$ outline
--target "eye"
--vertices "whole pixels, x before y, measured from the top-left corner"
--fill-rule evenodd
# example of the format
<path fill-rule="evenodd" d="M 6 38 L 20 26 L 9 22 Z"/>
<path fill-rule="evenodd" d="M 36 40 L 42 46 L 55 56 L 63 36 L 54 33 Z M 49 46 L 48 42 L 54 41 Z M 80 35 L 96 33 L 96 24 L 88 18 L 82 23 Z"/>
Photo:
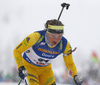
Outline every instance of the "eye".
<path fill-rule="evenodd" d="M 61 36 L 63 35 L 59 36 L 57 37 L 59 38 L 63 37 Z"/>
<path fill-rule="evenodd" d="M 52 35 L 53 38 L 55 38 L 55 35 Z"/>

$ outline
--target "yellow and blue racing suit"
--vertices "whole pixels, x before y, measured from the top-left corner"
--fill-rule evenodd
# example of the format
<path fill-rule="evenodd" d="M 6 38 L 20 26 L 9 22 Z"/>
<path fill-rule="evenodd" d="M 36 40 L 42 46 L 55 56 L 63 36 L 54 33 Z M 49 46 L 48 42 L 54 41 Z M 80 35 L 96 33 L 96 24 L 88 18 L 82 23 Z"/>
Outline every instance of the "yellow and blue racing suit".
<path fill-rule="evenodd" d="M 51 65 L 52 60 L 56 58 L 59 54 L 63 53 L 63 57 L 68 70 L 69 70 L 69 72 L 72 76 L 72 77 L 77 74 L 77 70 L 75 65 L 73 61 L 71 50 L 72 50 L 70 44 L 67 40 L 66 38 L 62 37 L 61 41 L 54 47 L 52 48 L 47 45 L 45 41 L 45 31 L 43 30 L 39 31 L 38 31 L 31 34 L 24 39 L 14 50 L 14 54 L 15 60 L 17 64 L 18 68 L 22 66 L 26 67 L 25 68 L 28 72 L 27 80 L 29 85 L 56 85 L 54 75 L 52 70 Z M 68 54 L 70 55 L 67 55 Z"/>

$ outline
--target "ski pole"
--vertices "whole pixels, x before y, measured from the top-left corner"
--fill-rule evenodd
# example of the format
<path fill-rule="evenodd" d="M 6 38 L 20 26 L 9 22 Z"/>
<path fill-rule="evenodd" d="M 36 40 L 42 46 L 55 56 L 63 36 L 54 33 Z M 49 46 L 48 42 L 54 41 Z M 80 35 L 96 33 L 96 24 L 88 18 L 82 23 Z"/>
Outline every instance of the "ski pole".
<path fill-rule="evenodd" d="M 25 80 L 25 85 L 28 85 L 26 79 Z"/>
<path fill-rule="evenodd" d="M 19 85 L 20 85 L 20 84 L 22 81 L 22 79 L 21 79 L 18 84 Z"/>
<path fill-rule="evenodd" d="M 59 20 L 64 9 L 65 6 L 68 11 L 68 9 L 70 5 L 71 4 L 66 3 L 62 3 L 61 5 L 62 7 L 61 11 L 59 15 L 58 20 Z"/>
<path fill-rule="evenodd" d="M 21 84 L 19 83 L 21 83 L 23 79 L 21 79 L 18 84 L 19 85 Z M 26 79 L 25 80 L 25 85 L 28 85 Z"/>

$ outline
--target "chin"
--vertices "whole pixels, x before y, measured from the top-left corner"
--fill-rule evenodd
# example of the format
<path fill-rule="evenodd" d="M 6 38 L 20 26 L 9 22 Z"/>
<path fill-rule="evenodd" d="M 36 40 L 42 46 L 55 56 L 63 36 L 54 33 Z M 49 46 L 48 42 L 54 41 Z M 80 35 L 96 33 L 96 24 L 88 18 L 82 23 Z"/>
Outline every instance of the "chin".
<path fill-rule="evenodd" d="M 54 44 L 51 45 L 55 46 L 58 45 L 56 44 L 58 43 Z"/>

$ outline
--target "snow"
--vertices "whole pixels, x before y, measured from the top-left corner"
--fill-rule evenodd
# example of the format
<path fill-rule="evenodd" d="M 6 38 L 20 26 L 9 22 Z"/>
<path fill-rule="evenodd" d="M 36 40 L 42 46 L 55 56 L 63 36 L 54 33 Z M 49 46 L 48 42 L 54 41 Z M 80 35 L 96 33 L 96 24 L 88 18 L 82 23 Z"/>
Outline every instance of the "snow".
<path fill-rule="evenodd" d="M 0 83 L 0 85 L 18 85 L 18 83 Z M 19 84 L 22 85 L 26 85 L 23 83 Z"/>
<path fill-rule="evenodd" d="M 0 85 L 18 85 L 18 83 L 0 83 Z M 25 84 L 20 84 L 23 85 Z"/>

